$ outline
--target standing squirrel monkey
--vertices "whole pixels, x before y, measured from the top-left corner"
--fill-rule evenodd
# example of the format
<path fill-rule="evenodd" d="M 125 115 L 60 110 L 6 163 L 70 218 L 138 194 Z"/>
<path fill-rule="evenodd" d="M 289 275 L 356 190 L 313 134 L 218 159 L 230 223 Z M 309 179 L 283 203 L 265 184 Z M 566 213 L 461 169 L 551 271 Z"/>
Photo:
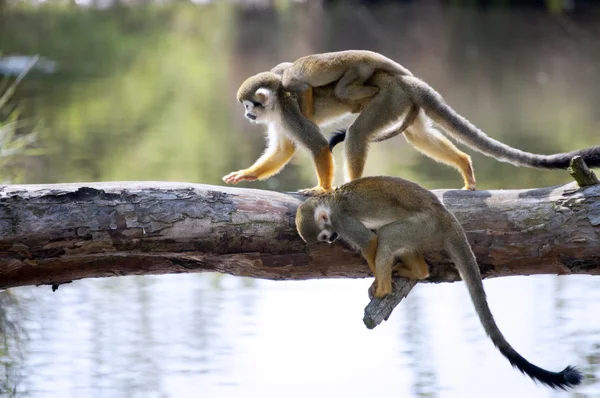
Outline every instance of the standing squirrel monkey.
<path fill-rule="evenodd" d="M 227 183 L 236 183 L 243 181 L 264 180 L 279 172 L 291 158 L 294 154 L 297 146 L 301 146 L 311 153 L 318 178 L 318 185 L 311 189 L 300 191 L 307 194 L 317 194 L 326 192 L 332 189 L 334 174 L 334 160 L 327 140 L 315 123 L 303 116 L 299 102 L 293 94 L 283 89 L 281 82 L 281 76 L 272 72 L 263 72 L 249 78 L 240 87 L 237 94 L 238 99 L 245 106 L 245 116 L 253 122 L 268 125 L 268 141 L 267 148 L 263 155 L 249 168 L 236 171 L 224 176 L 223 180 Z M 341 114 L 352 112 L 351 105 L 344 105 L 335 100 L 342 107 Z"/>
<path fill-rule="evenodd" d="M 446 104 L 442 96 L 426 83 L 392 60 L 374 52 L 358 50 L 343 51 L 310 55 L 298 59 L 283 71 L 282 83 L 286 89 L 302 90 L 309 86 L 316 87 L 336 81 L 335 93 L 338 98 L 346 100 L 360 99 L 366 102 L 355 122 L 345 131 L 333 136 L 330 140 L 331 148 L 345 139 L 346 179 L 351 181 L 362 176 L 370 142 L 379 142 L 404 132 L 405 138 L 420 151 L 436 160 L 456 168 L 461 172 L 465 184 L 464 189 L 476 189 L 476 183 L 470 156 L 460 151 L 444 136 L 432 126 L 432 120 L 445 133 L 460 142 L 488 156 L 518 166 L 552 169 L 567 169 L 573 156 L 581 156 L 589 167 L 600 167 L 600 146 L 576 151 L 551 155 L 539 155 L 515 149 L 488 136 Z M 415 119 L 411 112 L 419 113 Z M 372 92 L 372 97 L 365 98 Z M 398 128 L 403 119 L 403 125 Z"/>
<path fill-rule="evenodd" d="M 318 127 L 332 123 L 351 113 L 360 113 L 369 102 L 370 98 L 357 99 L 352 101 L 338 99 L 335 92 L 337 83 L 316 87 L 299 94 L 285 89 L 282 84 L 282 73 L 293 64 L 286 62 L 276 66 L 270 71 L 257 74 L 245 80 L 237 91 L 237 99 L 244 105 L 246 118 L 252 122 L 268 125 L 268 142 L 266 151 L 251 167 L 233 172 L 223 177 L 224 182 L 235 184 L 242 181 L 264 180 L 280 171 L 291 158 L 299 146 L 310 152 L 314 161 L 319 184 L 314 188 L 299 191 L 306 194 L 317 194 L 327 192 L 332 189 L 334 173 L 334 163 L 328 141 Z M 398 134 L 415 120 L 419 109 L 412 106 L 401 125 L 393 133 Z M 390 76 L 376 71 L 375 75 L 381 78 L 375 81 L 384 84 Z"/>
<path fill-rule="evenodd" d="M 560 372 L 551 372 L 531 364 L 511 347 L 498 328 L 488 305 L 478 265 L 461 225 L 432 192 L 410 181 L 392 177 L 365 177 L 345 184 L 331 193 L 310 198 L 299 206 L 296 215 L 296 227 L 303 240 L 310 244 L 320 242 L 332 242 L 339 238 L 359 248 L 375 276 L 374 297 L 383 297 L 392 292 L 392 269 L 397 256 L 401 259 L 408 271 L 400 269 L 401 275 L 409 278 L 420 279 L 428 277 L 428 270 L 422 253 L 438 249 L 445 249 L 454 263 L 467 287 L 471 298 L 484 329 L 498 350 L 507 358 L 511 365 L 530 377 L 553 388 L 565 389 L 580 384 L 583 376 L 576 368 L 569 366 Z"/>
<path fill-rule="evenodd" d="M 327 150 L 345 139 L 345 167 L 346 181 L 362 177 L 368 153 L 369 143 L 385 140 L 403 132 L 406 139 L 420 151 L 436 160 L 459 169 L 464 181 L 464 189 L 476 189 L 476 182 L 470 156 L 461 151 L 432 125 L 433 121 L 446 133 L 455 139 L 484 154 L 514 165 L 552 169 L 567 169 L 572 156 L 581 156 L 589 167 L 600 167 L 600 146 L 576 151 L 551 155 L 538 155 L 516 149 L 489 137 L 446 104 L 441 95 L 423 81 L 395 62 L 379 54 L 370 51 L 351 50 L 338 52 L 310 55 L 299 59 L 293 63 L 282 63 L 271 71 L 252 76 L 243 83 L 238 91 L 238 100 L 244 104 L 247 118 L 269 125 L 269 145 L 264 155 L 250 168 L 231 173 L 224 177 L 225 182 L 234 183 L 244 180 L 265 179 L 279 171 L 291 157 L 297 144 L 311 151 L 320 185 L 304 193 L 320 193 L 330 191 L 333 183 L 333 157 Z M 349 113 L 360 113 L 348 130 L 333 136 L 327 146 L 318 127 L 335 121 Z"/>

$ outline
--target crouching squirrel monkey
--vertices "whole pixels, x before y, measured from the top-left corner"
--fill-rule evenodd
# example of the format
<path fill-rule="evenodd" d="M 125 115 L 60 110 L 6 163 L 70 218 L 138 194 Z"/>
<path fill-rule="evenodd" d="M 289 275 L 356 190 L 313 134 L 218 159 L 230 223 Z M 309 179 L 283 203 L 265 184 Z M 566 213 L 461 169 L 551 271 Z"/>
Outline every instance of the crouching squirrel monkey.
<path fill-rule="evenodd" d="M 410 181 L 392 177 L 365 177 L 345 184 L 329 194 L 310 198 L 299 206 L 296 215 L 296 227 L 303 240 L 310 244 L 320 242 L 332 242 L 339 238 L 360 248 L 375 276 L 375 297 L 382 297 L 392 292 L 392 268 L 397 256 L 411 270 L 400 274 L 410 278 L 421 279 L 428 276 L 427 266 L 422 253 L 442 248 L 446 250 L 466 285 L 477 313 L 486 332 L 494 344 L 513 366 L 528 376 L 553 388 L 565 389 L 580 384 L 583 375 L 576 368 L 569 366 L 560 372 L 551 372 L 533 365 L 515 351 L 503 336 L 495 322 L 487 302 L 478 264 L 460 224 L 432 192 Z"/>
<path fill-rule="evenodd" d="M 470 156 L 460 151 L 444 136 L 432 126 L 431 120 L 451 137 L 488 156 L 518 166 L 553 169 L 567 169 L 572 157 L 580 155 L 590 167 L 600 167 L 600 146 L 571 152 L 551 155 L 538 155 L 513 148 L 489 137 L 445 103 L 443 97 L 427 84 L 393 61 L 377 53 L 357 50 L 310 55 L 299 59 L 283 71 L 282 81 L 285 89 L 301 90 L 335 82 L 339 78 L 334 89 L 336 97 L 346 100 L 360 99 L 366 102 L 355 122 L 344 132 L 335 135 L 329 140 L 331 148 L 346 138 L 345 158 L 346 162 L 346 180 L 352 180 L 362 176 L 370 142 L 378 142 L 392 137 L 404 131 L 405 138 L 420 151 L 436 160 L 454 167 L 460 171 L 465 182 L 464 189 L 475 189 L 476 183 Z M 414 122 L 410 124 L 411 112 L 419 113 Z M 401 128 L 396 128 L 403 117 L 405 122 Z"/>

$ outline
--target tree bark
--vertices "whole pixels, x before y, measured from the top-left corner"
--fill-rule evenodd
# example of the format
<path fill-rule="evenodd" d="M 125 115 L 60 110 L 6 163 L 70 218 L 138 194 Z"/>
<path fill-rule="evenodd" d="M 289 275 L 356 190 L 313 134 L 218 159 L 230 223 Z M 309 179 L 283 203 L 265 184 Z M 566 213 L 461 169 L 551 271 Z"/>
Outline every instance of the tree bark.
<path fill-rule="evenodd" d="M 304 198 L 297 195 L 266 191 L 194 184 L 156 182 L 98 183 L 0 186 L 0 288 L 37 284 L 58 284 L 87 277 L 213 271 L 245 276 L 281 280 L 345 277 L 357 278 L 371 275 L 361 256 L 342 244 L 306 246 L 296 233 L 294 225 L 295 209 Z M 484 277 L 539 274 L 600 274 L 600 185 L 578 189 L 574 183 L 558 187 L 524 190 L 479 191 L 439 190 L 434 191 L 457 217 L 466 231 Z M 430 282 L 455 281 L 460 278 L 443 252 L 427 254 L 431 269 Z"/>

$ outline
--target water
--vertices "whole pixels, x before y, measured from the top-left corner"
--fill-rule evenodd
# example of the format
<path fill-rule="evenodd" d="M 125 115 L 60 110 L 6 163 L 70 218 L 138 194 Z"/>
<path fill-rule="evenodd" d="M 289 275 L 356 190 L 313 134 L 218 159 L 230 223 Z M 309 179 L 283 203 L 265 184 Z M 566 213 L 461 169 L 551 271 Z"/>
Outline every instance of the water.
<path fill-rule="evenodd" d="M 452 106 L 493 137 L 522 149 L 549 154 L 598 144 L 600 58 L 600 15 L 555 16 L 535 9 L 518 10 L 446 8 L 433 1 L 381 8 L 293 6 L 261 11 L 225 4 L 121 7 L 96 10 L 46 4 L 40 7 L 6 7 L 0 14 L 0 50 L 4 53 L 38 53 L 59 63 L 58 74 L 32 76 L 19 91 L 27 116 L 41 118 L 39 145 L 44 155 L 21 160 L 15 182 L 37 183 L 120 180 L 165 180 L 221 184 L 220 176 L 251 164 L 264 148 L 261 128 L 244 121 L 242 107 L 234 100 L 237 87 L 249 75 L 308 53 L 361 47 L 381 52 L 402 63 L 442 93 Z M 587 377 L 584 385 L 569 393 L 553 392 L 530 381 L 511 368 L 485 337 L 462 283 L 418 286 L 384 324 L 369 332 L 361 322 L 370 280 L 281 282 L 257 281 L 217 275 L 171 275 L 76 281 L 52 293 L 49 287 L 24 287 L 10 290 L 18 304 L 2 304 L 16 328 L 2 350 L 6 378 L 0 382 L 23 397 L 152 397 L 325 396 L 530 397 L 600 397 L 600 280 L 592 277 L 516 277 L 485 281 L 491 307 L 507 339 L 528 359 L 545 368 L 560 370 L 569 363 L 580 367 Z M 431 188 L 458 188 L 463 185 L 458 173 L 423 156 L 398 137 L 387 143 L 373 146 L 365 173 L 403 176 Z M 479 189 L 546 186 L 570 181 L 565 172 L 516 168 L 473 153 Z M 308 157 L 302 153 L 274 179 L 241 185 L 288 191 L 314 185 L 314 173 Z M 335 151 L 340 166 L 340 149 Z"/>
<path fill-rule="evenodd" d="M 25 397 L 197 397 L 279 396 L 300 397 L 311 395 L 377 396 L 392 392 L 397 396 L 470 397 L 535 397 L 598 396 L 598 384 L 591 378 L 573 394 L 549 392 L 513 370 L 485 336 L 462 284 L 419 285 L 396 310 L 389 321 L 370 331 L 361 322 L 369 280 L 290 282 L 259 281 L 247 286 L 239 279 L 230 277 L 219 279 L 196 275 L 171 275 L 82 281 L 60 287 L 54 294 L 49 287 L 13 289 L 26 304 L 25 325 L 29 339 L 23 343 L 22 377 L 18 387 Z M 500 326 L 511 343 L 532 362 L 558 371 L 569 363 L 579 365 L 586 374 L 599 376 L 600 344 L 600 323 L 596 315 L 600 309 L 600 280 L 578 276 L 565 278 L 546 276 L 533 278 L 517 277 L 486 281 L 490 304 Z"/>

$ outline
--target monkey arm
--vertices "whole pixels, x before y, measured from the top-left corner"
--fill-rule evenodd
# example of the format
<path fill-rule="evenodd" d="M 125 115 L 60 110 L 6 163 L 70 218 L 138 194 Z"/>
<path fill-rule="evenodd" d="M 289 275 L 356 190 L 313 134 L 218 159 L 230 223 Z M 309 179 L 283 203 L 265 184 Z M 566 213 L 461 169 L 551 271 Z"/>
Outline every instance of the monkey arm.
<path fill-rule="evenodd" d="M 303 147 L 311 153 L 316 170 L 318 181 L 318 185 L 311 189 L 303 190 L 299 191 L 304 194 L 318 194 L 329 192 L 332 188 L 334 176 L 334 160 L 328 142 L 317 125 L 303 115 L 298 102 L 289 92 L 281 98 L 282 111 L 284 115 L 282 127 L 291 139 Z"/>
<path fill-rule="evenodd" d="M 296 87 L 299 88 L 297 93 L 301 104 L 302 115 L 307 118 L 312 120 L 314 113 L 314 98 L 313 87 L 307 84 L 303 84 Z M 277 65 L 271 69 L 271 72 L 275 73 L 283 77 L 283 75 L 287 69 L 289 69 L 293 64 L 290 62 L 284 62 Z"/>
<path fill-rule="evenodd" d="M 295 152 L 296 148 L 293 142 L 288 138 L 281 135 L 277 135 L 273 144 L 268 147 L 266 151 L 251 167 L 247 169 L 252 175 L 256 175 L 257 179 L 261 180 L 266 179 L 280 171 L 289 161 Z"/>
<path fill-rule="evenodd" d="M 318 180 L 318 185 L 314 188 L 300 191 L 304 193 L 317 194 L 328 192 L 332 190 L 334 175 L 334 171 L 335 165 L 333 156 L 328 146 L 313 154 L 313 158 Z"/>
<path fill-rule="evenodd" d="M 333 226 L 336 231 L 344 240 L 353 245 L 360 248 L 363 256 L 367 262 L 371 271 L 375 276 L 375 263 L 378 244 L 378 235 L 367 228 L 358 220 L 340 212 L 335 212 L 331 217 Z"/>
<path fill-rule="evenodd" d="M 313 90 L 312 86 L 308 86 L 301 94 L 301 101 L 302 115 L 307 118 L 312 120 L 314 113 L 314 97 Z"/>
<path fill-rule="evenodd" d="M 365 86 L 364 83 L 370 77 L 374 70 L 372 69 L 368 69 L 361 75 L 358 68 L 349 68 L 342 76 L 337 83 L 334 90 L 336 97 L 342 100 L 353 101 L 359 101 L 374 96 L 379 90 L 379 88 L 370 86 Z"/>
<path fill-rule="evenodd" d="M 287 163 L 291 158 L 295 152 L 296 148 L 293 142 L 288 138 L 274 132 L 270 132 L 271 137 L 269 145 L 263 155 L 249 168 L 230 173 L 222 178 L 227 183 L 231 183 L 235 184 L 241 181 L 250 181 L 266 179 L 280 171 Z"/>

